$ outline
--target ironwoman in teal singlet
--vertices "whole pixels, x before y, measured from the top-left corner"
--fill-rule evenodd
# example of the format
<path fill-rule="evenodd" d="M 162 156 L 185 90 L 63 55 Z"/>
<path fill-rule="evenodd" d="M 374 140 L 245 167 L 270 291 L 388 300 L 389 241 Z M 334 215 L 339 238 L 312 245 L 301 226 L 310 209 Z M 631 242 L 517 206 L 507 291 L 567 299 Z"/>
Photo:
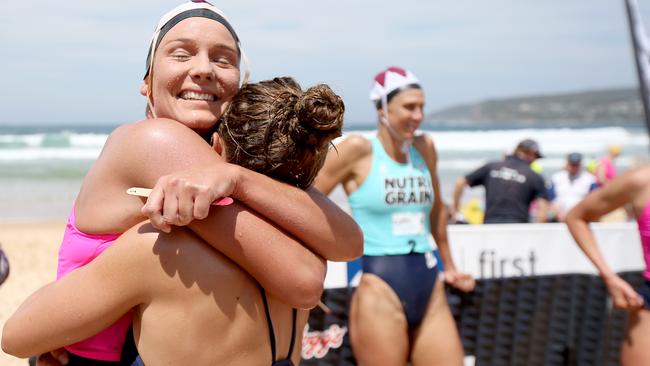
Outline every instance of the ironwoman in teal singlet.
<path fill-rule="evenodd" d="M 424 94 L 417 78 L 407 70 L 391 67 L 376 76 L 371 94 L 379 119 L 377 135 L 369 139 L 355 135 L 349 136 L 337 145 L 337 149 L 330 151 L 324 166 L 316 180 L 315 187 L 328 194 L 339 182 L 347 193 L 353 216 L 364 232 L 363 274 L 351 301 L 350 312 L 350 338 L 355 357 L 360 365 L 463 365 L 463 351 L 457 330 L 446 302 L 443 284 L 438 279 L 438 267 L 433 251 L 437 247 L 444 263 L 446 283 L 469 292 L 475 284 L 470 276 L 456 272 L 449 250 L 444 217 L 445 213 L 436 172 L 437 156 L 431 137 L 415 133 L 423 119 Z"/>

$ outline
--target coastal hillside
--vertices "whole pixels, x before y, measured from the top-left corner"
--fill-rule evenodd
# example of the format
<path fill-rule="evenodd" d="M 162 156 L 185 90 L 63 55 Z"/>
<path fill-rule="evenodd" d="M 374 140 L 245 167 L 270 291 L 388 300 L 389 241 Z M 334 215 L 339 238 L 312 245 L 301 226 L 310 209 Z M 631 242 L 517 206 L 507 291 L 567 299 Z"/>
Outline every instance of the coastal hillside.
<path fill-rule="evenodd" d="M 562 94 L 533 96 L 497 99 L 491 99 L 475 103 L 454 106 L 437 111 L 427 115 L 426 121 L 431 123 L 482 124 L 516 123 L 521 125 L 558 124 L 569 126 L 592 125 L 601 123 L 611 125 L 623 125 L 633 123 L 642 123 L 643 110 L 638 89 L 634 88 L 615 89 L 601 90 Z"/>

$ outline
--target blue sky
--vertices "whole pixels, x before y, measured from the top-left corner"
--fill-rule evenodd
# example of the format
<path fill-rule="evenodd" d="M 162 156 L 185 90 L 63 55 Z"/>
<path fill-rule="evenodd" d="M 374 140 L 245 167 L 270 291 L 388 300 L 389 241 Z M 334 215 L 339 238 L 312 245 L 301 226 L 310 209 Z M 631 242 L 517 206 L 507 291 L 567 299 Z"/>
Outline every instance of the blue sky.
<path fill-rule="evenodd" d="M 281 75 L 293 76 L 305 87 L 322 82 L 330 84 L 346 101 L 346 123 L 375 122 L 374 110 L 368 99 L 368 91 L 373 75 L 386 66 L 397 65 L 411 69 L 422 81 L 427 97 L 427 113 L 456 104 L 501 97 L 567 92 L 636 85 L 636 78 L 631 53 L 623 0 L 502 0 L 480 1 L 456 0 L 418 0 L 240 1 L 212 1 L 229 16 L 251 61 L 253 80 L 259 80 Z M 78 1 L 55 2 L 38 0 L 29 2 L 12 1 L 4 4 L 0 17 L 0 41 L 3 86 L 0 90 L 0 124 L 35 124 L 122 123 L 143 117 L 145 101 L 138 92 L 151 33 L 160 16 L 181 1 L 156 0 Z M 650 0 L 639 0 L 643 20 L 650 25 Z"/>

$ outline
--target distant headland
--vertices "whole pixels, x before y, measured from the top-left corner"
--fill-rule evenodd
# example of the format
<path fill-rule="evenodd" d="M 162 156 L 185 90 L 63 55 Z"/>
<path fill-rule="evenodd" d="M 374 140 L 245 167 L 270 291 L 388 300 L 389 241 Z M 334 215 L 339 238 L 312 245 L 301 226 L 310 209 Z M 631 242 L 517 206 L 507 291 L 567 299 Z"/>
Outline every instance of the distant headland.
<path fill-rule="evenodd" d="M 638 88 L 618 88 L 613 89 L 598 90 L 561 94 L 492 99 L 469 104 L 452 106 L 426 115 L 425 123 L 439 124 L 470 125 L 484 124 L 494 126 L 502 123 L 506 124 L 515 122 L 520 125 L 538 126 L 545 123 L 570 127 L 599 124 L 618 125 L 641 124 L 643 120 L 643 109 Z"/>

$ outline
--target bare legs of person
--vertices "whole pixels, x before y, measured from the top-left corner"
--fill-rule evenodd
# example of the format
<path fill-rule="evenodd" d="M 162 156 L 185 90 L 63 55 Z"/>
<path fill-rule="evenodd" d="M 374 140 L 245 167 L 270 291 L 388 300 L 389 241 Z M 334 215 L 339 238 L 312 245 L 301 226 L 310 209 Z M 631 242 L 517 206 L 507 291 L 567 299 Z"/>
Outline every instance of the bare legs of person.
<path fill-rule="evenodd" d="M 446 299 L 443 281 L 437 281 L 433 295 L 429 302 L 427 312 L 420 327 L 414 331 L 414 341 L 411 356 L 411 361 L 414 366 L 421 365 L 463 365 L 464 353 L 462 345 L 460 341 L 460 336 Z"/>
<path fill-rule="evenodd" d="M 397 295 L 389 285 L 377 276 L 372 274 L 364 274 L 351 300 L 350 317 L 350 339 L 355 358 L 360 366 L 384 365 L 389 366 L 406 366 L 410 360 L 412 366 L 463 365 L 463 351 L 458 332 L 446 301 L 443 282 L 437 281 L 422 323 L 417 329 L 409 332 L 402 305 Z"/>
<path fill-rule="evenodd" d="M 628 327 L 625 339 L 623 340 L 621 348 L 621 365 L 625 366 L 640 365 L 650 365 L 650 309 L 630 312 Z"/>

